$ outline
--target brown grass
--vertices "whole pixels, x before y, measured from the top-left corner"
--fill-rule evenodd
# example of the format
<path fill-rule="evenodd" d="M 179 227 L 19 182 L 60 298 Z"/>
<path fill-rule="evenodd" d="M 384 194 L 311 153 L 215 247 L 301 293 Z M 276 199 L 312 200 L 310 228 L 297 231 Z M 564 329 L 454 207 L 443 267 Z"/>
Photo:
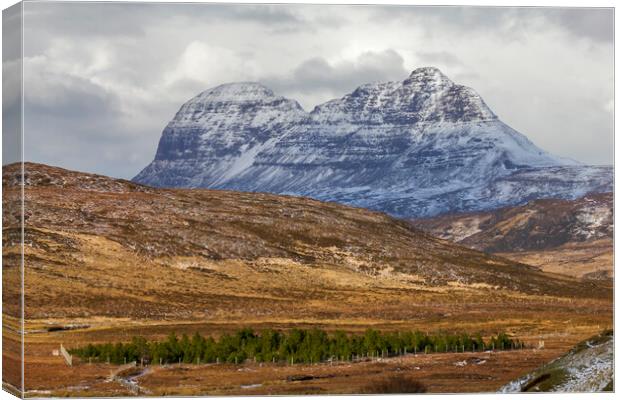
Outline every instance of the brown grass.
<path fill-rule="evenodd" d="M 362 389 L 360 393 L 369 394 L 402 394 L 423 393 L 427 392 L 427 388 L 420 382 L 410 377 L 399 375 L 395 375 L 371 383 Z"/>
<path fill-rule="evenodd" d="M 520 262 L 540 267 L 543 271 L 552 273 L 568 275 L 581 278 L 586 277 L 609 278 L 613 278 L 613 243 L 611 239 L 603 239 L 581 243 L 571 243 L 553 249 L 547 250 L 525 252 L 499 253 L 498 255 Z"/>

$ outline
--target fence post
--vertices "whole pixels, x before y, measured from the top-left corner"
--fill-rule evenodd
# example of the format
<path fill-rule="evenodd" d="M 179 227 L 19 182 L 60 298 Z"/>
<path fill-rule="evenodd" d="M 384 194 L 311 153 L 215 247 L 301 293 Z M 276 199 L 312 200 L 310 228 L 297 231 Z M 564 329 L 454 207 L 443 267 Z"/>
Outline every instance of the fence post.
<path fill-rule="evenodd" d="M 62 344 L 60 344 L 60 352 L 64 359 L 67 365 L 71 367 L 72 365 L 72 357 Z"/>

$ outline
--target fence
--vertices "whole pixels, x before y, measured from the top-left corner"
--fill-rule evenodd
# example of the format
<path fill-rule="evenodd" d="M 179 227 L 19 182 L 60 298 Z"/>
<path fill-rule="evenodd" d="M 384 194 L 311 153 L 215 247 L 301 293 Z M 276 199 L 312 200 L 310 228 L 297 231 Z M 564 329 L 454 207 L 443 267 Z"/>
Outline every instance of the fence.
<path fill-rule="evenodd" d="M 60 344 L 60 353 L 63 357 L 67 365 L 71 367 L 72 365 L 72 357 L 62 344 Z"/>

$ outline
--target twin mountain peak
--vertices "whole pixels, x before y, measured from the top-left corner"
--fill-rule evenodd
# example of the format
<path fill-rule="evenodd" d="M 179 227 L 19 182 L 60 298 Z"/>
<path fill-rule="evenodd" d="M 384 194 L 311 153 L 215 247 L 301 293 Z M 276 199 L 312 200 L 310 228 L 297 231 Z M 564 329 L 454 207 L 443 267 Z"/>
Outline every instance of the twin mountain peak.
<path fill-rule="evenodd" d="M 591 192 L 612 192 L 612 168 L 588 166 L 547 153 L 500 120 L 473 89 L 454 83 L 436 67 L 415 69 L 404 81 L 364 84 L 346 96 L 318 105 L 308 114 L 296 101 L 279 96 L 259 83 L 248 82 L 224 84 L 203 92 L 184 104 L 163 131 L 154 161 L 135 177 L 133 181 L 159 187 L 211 188 L 308 196 L 386 212 L 398 217 L 424 217 L 447 213 L 485 210 L 524 203 L 532 199 L 547 198 L 575 199 Z"/>

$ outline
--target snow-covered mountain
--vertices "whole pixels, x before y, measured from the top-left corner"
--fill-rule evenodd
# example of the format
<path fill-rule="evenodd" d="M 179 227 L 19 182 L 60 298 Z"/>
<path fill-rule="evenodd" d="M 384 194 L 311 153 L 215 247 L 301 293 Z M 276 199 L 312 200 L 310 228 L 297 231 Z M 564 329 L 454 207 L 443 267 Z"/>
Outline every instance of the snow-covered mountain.
<path fill-rule="evenodd" d="M 262 151 L 272 148 L 290 128 L 308 117 L 306 113 L 297 102 L 275 95 L 272 91 L 257 83 L 244 82 L 222 85 L 201 93 L 184 104 L 163 131 L 154 161 L 133 180 L 155 186 L 184 187 L 220 187 L 239 173 L 253 165 L 255 156 Z"/>
<path fill-rule="evenodd" d="M 404 81 L 362 85 L 342 98 L 326 102 L 307 114 L 295 101 L 280 97 L 258 83 L 237 83 L 222 85 L 206 91 L 184 104 L 163 132 L 155 160 L 134 178 L 136 182 L 162 187 L 208 187 L 302 195 L 384 211 L 399 217 L 431 216 L 447 212 L 482 210 L 523 203 L 536 198 L 577 198 L 587 193 L 612 190 L 612 167 L 585 167 L 574 161 L 554 156 L 537 147 L 523 135 L 501 122 L 473 89 L 454 83 L 435 67 L 418 68 Z"/>

